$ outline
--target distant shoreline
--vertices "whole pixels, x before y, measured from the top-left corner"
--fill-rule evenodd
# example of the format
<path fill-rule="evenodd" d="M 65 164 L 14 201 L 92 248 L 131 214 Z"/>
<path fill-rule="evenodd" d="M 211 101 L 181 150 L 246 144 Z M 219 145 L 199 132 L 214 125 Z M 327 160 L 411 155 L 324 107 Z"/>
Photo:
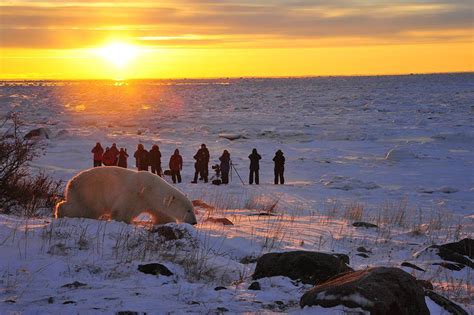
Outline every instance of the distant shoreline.
<path fill-rule="evenodd" d="M 405 77 L 414 76 L 457 75 L 467 75 L 474 74 L 474 71 L 466 71 L 462 72 L 443 72 L 421 73 L 388 74 L 364 74 L 342 75 L 318 75 L 296 76 L 247 76 L 225 77 L 206 77 L 184 78 L 177 77 L 175 78 L 142 78 L 120 79 L 108 79 L 104 78 L 100 79 L 73 79 L 69 78 L 61 79 L 56 79 L 40 78 L 36 79 L 20 78 L 16 79 L 0 78 L 0 82 L 89 82 L 94 81 L 98 82 L 103 81 L 107 82 L 134 81 L 192 81 L 213 80 L 211 81 L 223 80 L 236 81 L 241 80 L 264 79 L 269 80 L 273 79 L 277 80 L 284 79 L 306 79 L 329 78 L 349 78 L 360 77 L 364 78 L 371 77 L 377 78 L 378 77 Z"/>

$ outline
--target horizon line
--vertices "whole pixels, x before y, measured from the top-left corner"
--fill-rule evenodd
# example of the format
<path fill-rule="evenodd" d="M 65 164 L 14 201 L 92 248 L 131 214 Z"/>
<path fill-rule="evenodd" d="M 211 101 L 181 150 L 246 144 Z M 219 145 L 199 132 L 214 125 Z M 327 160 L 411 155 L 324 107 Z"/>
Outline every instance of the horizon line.
<path fill-rule="evenodd" d="M 318 78 L 347 77 L 368 77 L 401 76 L 410 76 L 433 75 L 462 74 L 474 74 L 474 70 L 470 70 L 466 71 L 458 71 L 436 72 L 421 72 L 393 73 L 371 74 L 356 74 L 312 75 L 292 75 L 270 76 L 222 76 L 216 77 L 212 76 L 208 77 L 165 77 L 161 78 L 157 77 L 131 78 L 127 79 L 118 78 L 120 79 L 104 78 L 62 78 L 64 79 L 56 78 L 4 78 L 0 77 L 0 81 L 4 82 L 27 81 L 129 81 L 160 80 L 164 81 L 171 80 L 228 80 L 251 79 L 295 79 Z"/>

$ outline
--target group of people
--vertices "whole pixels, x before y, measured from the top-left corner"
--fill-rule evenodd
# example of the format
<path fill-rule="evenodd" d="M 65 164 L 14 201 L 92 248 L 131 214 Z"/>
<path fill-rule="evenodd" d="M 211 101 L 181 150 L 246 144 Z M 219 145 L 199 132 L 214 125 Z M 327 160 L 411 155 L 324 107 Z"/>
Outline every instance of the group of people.
<path fill-rule="evenodd" d="M 182 183 L 181 173 L 183 166 L 183 159 L 178 149 L 175 150 L 169 161 L 169 171 L 162 172 L 161 159 L 162 155 L 158 145 L 153 145 L 149 151 L 144 148 L 143 144 L 138 144 L 137 149 L 134 154 L 137 169 L 140 171 L 150 171 L 158 176 L 171 175 L 173 183 Z M 94 167 L 105 166 L 117 166 L 127 168 L 127 160 L 129 156 L 125 148 L 118 149 L 115 142 L 104 150 L 99 141 L 92 150 Z M 195 163 L 194 165 L 195 169 L 194 180 L 190 183 L 197 183 L 198 179 L 203 180 L 206 184 L 209 180 L 209 168 L 210 154 L 205 144 L 202 144 L 200 148 L 194 156 Z M 231 172 L 232 164 L 229 151 L 225 149 L 219 158 L 220 164 L 211 167 L 215 169 L 217 176 L 221 176 L 220 183 L 225 184 L 229 184 L 229 173 Z M 257 149 L 253 149 L 251 154 L 248 157 L 250 161 L 249 184 L 259 184 L 259 173 L 261 156 L 257 151 Z M 273 159 L 274 165 L 274 184 L 284 184 L 284 170 L 285 158 L 282 151 L 277 150 Z"/>

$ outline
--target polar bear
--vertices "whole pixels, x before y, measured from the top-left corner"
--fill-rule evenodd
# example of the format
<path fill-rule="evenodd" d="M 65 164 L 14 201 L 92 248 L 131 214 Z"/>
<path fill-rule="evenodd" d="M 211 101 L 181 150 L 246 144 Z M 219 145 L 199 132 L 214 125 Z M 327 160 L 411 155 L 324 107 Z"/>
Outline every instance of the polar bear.
<path fill-rule="evenodd" d="M 157 175 L 144 171 L 139 172 L 123 168 L 107 166 L 89 169 L 81 172 L 71 179 L 66 187 L 65 201 L 60 202 L 56 205 L 55 218 L 66 217 L 79 217 L 95 219 L 106 217 L 119 221 L 129 223 L 140 214 L 146 212 L 152 216 L 154 224 L 162 224 L 172 222 L 184 222 L 192 224 L 197 223 L 192 204 L 184 194 Z"/>

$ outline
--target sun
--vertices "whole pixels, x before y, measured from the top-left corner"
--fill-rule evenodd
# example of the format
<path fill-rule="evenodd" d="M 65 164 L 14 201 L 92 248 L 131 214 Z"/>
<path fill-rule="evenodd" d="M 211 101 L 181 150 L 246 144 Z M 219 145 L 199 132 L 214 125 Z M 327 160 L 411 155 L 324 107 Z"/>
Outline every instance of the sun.
<path fill-rule="evenodd" d="M 114 42 L 106 45 L 98 50 L 99 55 L 106 60 L 114 65 L 119 68 L 123 68 L 131 61 L 137 57 L 139 49 L 135 46 L 131 44 L 120 42 Z"/>

